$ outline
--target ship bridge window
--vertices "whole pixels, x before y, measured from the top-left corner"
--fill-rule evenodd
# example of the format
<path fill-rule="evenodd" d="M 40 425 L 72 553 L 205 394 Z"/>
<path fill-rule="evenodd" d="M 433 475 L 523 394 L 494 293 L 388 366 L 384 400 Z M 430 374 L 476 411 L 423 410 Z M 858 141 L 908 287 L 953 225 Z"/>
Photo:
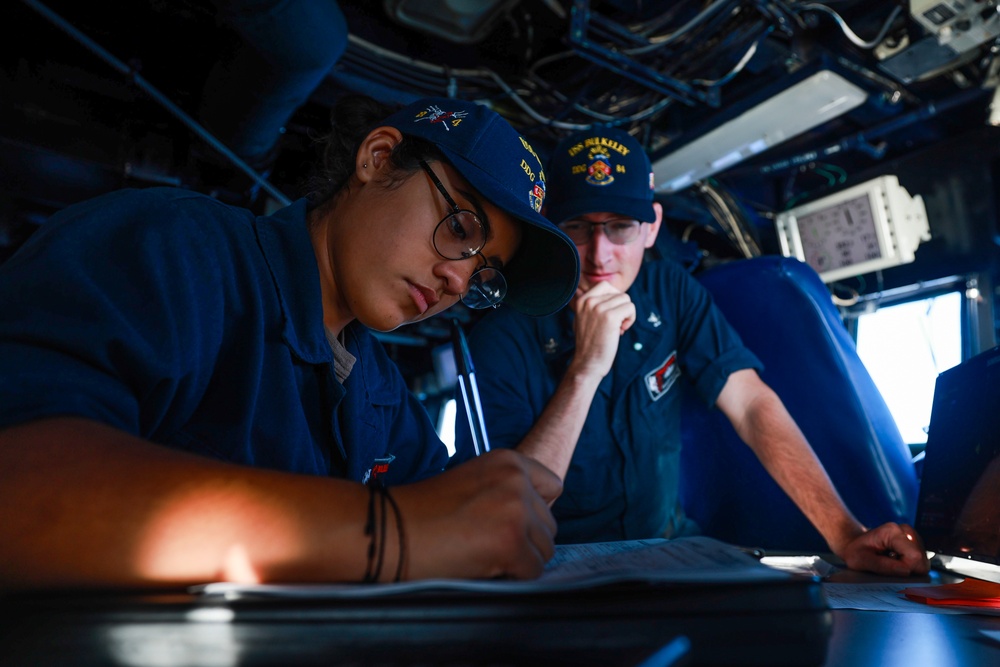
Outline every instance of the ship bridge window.
<path fill-rule="evenodd" d="M 962 292 L 950 291 L 945 293 L 884 306 L 857 316 L 856 335 L 858 353 L 885 400 L 900 430 L 904 441 L 912 446 L 926 444 L 935 383 L 938 374 L 960 363 L 962 355 Z"/>

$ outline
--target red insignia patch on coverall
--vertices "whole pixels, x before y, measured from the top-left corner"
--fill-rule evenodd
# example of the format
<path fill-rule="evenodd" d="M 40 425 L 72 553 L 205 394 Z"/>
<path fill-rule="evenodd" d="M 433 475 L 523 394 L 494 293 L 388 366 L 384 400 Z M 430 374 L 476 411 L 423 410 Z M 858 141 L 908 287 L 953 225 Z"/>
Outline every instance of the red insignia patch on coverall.
<path fill-rule="evenodd" d="M 645 380 L 646 388 L 654 402 L 666 394 L 679 377 L 681 373 L 680 369 L 676 362 L 677 360 L 677 354 L 675 350 L 666 359 L 661 366 L 652 371 L 645 376 Z"/>

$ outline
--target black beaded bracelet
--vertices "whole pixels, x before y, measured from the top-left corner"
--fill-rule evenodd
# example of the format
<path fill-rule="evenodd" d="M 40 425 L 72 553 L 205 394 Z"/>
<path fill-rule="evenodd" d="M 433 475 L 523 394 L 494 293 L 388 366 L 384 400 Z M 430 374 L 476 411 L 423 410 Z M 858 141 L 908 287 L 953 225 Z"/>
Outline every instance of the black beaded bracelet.
<path fill-rule="evenodd" d="M 378 537 L 376 528 L 375 505 L 376 486 L 373 484 L 368 486 L 369 494 L 367 517 L 364 530 L 365 534 L 369 536 L 369 543 L 367 553 L 367 561 L 365 574 L 363 580 L 364 583 L 371 583 L 377 580 L 379 574 L 374 567 Z"/>
<path fill-rule="evenodd" d="M 374 483 L 376 493 L 379 497 L 380 525 L 378 545 L 378 553 L 373 580 L 377 582 L 381 573 L 384 561 L 387 529 L 386 494 L 385 488 L 379 482 Z"/>
<path fill-rule="evenodd" d="M 378 582 L 384 564 L 385 556 L 387 524 L 387 503 L 392 508 L 396 522 L 398 541 L 398 557 L 396 571 L 393 581 L 398 582 L 402 580 L 407 554 L 406 538 L 401 513 L 395 500 L 384 485 L 376 481 L 368 485 L 369 497 L 365 534 L 369 536 L 369 541 L 365 574 L 363 580 L 364 584 Z"/>
<path fill-rule="evenodd" d="M 389 493 L 388 487 L 382 489 L 383 498 L 388 500 L 393 510 L 396 521 L 398 540 L 398 558 L 395 576 L 393 582 L 401 582 L 404 569 L 407 553 L 406 537 L 400 510 L 396 502 Z"/>

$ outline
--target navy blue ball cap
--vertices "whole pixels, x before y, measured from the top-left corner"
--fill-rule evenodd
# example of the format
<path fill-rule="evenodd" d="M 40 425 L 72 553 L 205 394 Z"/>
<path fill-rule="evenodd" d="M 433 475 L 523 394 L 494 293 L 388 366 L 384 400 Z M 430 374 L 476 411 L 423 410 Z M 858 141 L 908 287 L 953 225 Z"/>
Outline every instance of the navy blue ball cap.
<path fill-rule="evenodd" d="M 475 102 L 448 98 L 424 98 L 411 103 L 380 124 L 394 127 L 404 134 L 422 138 L 434 144 L 470 185 L 494 205 L 525 224 L 522 242 L 514 258 L 502 270 L 508 284 L 508 292 L 504 302 L 520 312 L 535 316 L 549 315 L 565 306 L 574 295 L 579 278 L 579 257 L 575 245 L 557 226 L 540 214 L 546 195 L 546 178 L 541 160 L 526 140 L 495 111 Z"/>
<path fill-rule="evenodd" d="M 644 222 L 655 221 L 655 212 L 653 208 L 653 175 L 649 157 L 640 143 L 625 131 L 617 128 L 594 128 L 587 131 L 576 133 L 560 141 L 550 157 L 547 167 L 550 191 L 546 211 L 547 217 L 558 223 L 592 213 L 615 213 Z"/>

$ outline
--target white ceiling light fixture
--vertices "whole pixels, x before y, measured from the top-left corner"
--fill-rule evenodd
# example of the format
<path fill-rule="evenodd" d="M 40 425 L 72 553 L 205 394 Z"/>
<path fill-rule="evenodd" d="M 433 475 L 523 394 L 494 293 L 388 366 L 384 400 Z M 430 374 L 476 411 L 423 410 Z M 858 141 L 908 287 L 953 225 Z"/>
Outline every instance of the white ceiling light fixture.
<path fill-rule="evenodd" d="M 791 86 L 733 119 L 686 144 L 653 163 L 657 193 L 672 193 L 685 189 L 693 183 L 712 175 L 841 115 L 862 104 L 868 98 L 865 91 L 832 71 L 822 70 Z"/>
<path fill-rule="evenodd" d="M 384 7 L 389 16 L 405 25 L 446 39 L 459 44 L 474 44 L 483 40 L 494 27 L 505 11 L 521 0 L 384 0 Z"/>

